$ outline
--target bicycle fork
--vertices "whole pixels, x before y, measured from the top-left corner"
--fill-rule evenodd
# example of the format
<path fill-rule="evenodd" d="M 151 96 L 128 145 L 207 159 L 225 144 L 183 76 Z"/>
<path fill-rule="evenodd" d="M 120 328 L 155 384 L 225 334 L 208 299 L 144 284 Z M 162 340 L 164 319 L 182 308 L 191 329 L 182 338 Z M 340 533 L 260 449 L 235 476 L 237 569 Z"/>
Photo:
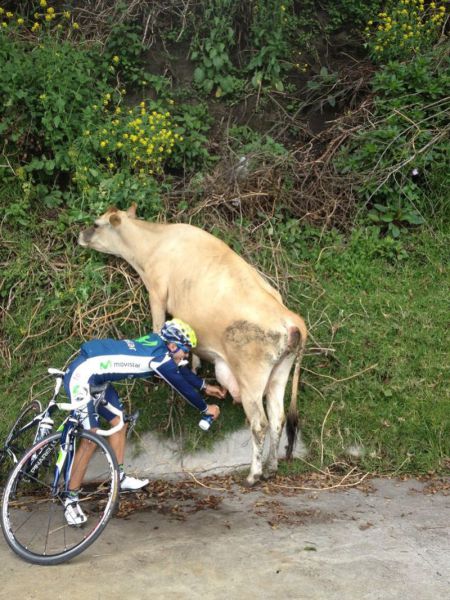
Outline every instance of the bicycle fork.
<path fill-rule="evenodd" d="M 70 480 L 71 472 L 76 449 L 76 439 L 73 434 L 77 420 L 71 417 L 58 430 L 62 430 L 62 434 L 60 444 L 60 448 L 55 466 L 54 477 L 52 487 L 52 496 L 58 496 L 58 484 L 61 474 L 64 473 L 64 493 L 68 492 L 68 487 Z"/>

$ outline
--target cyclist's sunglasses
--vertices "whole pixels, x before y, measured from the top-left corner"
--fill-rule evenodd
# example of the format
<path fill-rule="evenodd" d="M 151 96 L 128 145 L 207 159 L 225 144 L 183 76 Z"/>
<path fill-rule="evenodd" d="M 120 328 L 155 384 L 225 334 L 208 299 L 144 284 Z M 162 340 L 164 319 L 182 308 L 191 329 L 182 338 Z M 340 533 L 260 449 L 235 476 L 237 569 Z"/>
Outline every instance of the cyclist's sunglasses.
<path fill-rule="evenodd" d="M 177 348 L 182 350 L 184 352 L 188 354 L 190 352 L 190 348 L 184 345 L 177 343 Z"/>

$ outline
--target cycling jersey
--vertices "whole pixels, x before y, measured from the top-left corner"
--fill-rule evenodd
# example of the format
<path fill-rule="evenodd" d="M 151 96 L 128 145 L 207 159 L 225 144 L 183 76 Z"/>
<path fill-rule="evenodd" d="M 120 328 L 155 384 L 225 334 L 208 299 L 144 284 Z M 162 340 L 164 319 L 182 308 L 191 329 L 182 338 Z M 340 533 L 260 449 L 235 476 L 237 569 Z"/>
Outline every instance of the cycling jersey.
<path fill-rule="evenodd" d="M 171 357 L 166 344 L 158 334 L 149 334 L 138 339 L 132 340 L 117 340 L 109 339 L 93 340 L 82 344 L 79 357 L 69 365 L 64 378 L 64 385 L 69 399 L 75 399 L 86 387 L 129 378 L 144 378 L 156 375 L 164 380 L 170 385 L 189 403 L 202 412 L 206 412 L 208 406 L 199 391 L 205 388 L 205 381 L 195 374 L 187 366 L 178 366 Z"/>

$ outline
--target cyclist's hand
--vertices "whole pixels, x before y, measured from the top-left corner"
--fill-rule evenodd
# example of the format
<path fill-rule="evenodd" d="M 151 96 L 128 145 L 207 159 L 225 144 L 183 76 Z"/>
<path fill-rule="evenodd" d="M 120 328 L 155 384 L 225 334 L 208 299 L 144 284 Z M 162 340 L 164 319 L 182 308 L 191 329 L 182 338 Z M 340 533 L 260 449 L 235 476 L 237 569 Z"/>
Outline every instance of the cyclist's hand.
<path fill-rule="evenodd" d="M 226 389 L 220 386 L 212 385 L 207 384 L 204 389 L 205 393 L 209 396 L 215 397 L 219 399 L 224 399 L 226 395 L 227 391 Z"/>
<path fill-rule="evenodd" d="M 215 421 L 219 417 L 220 413 L 220 410 L 218 406 L 216 405 L 207 405 L 207 414 L 212 415 Z"/>

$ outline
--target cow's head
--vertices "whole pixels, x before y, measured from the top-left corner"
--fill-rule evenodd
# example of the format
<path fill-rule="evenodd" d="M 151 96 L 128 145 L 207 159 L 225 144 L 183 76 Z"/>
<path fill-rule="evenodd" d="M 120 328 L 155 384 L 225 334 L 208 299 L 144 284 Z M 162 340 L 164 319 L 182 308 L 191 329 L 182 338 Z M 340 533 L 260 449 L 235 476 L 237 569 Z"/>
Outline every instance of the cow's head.
<path fill-rule="evenodd" d="M 120 230 L 126 220 L 136 218 L 136 204 L 133 203 L 127 211 L 122 211 L 114 207 L 109 208 L 105 213 L 96 219 L 93 226 L 80 232 L 78 242 L 81 246 L 90 248 L 105 253 L 121 256 L 123 255 L 123 242 L 120 235 Z"/>

